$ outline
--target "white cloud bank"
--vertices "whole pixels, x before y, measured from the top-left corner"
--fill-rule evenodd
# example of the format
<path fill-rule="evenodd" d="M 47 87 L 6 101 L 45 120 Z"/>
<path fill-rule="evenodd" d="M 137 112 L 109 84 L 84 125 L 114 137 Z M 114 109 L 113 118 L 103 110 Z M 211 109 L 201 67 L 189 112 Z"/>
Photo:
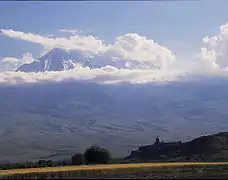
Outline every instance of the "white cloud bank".
<path fill-rule="evenodd" d="M 6 30 L 1 28 L 0 33 L 0 34 L 9 37 L 17 39 L 19 39 L 34 43 L 42 44 L 42 45 L 54 48 L 54 47 L 58 48 L 62 48 L 68 50 L 74 50 L 72 49 L 98 53 L 96 52 L 102 51 L 105 47 L 105 46 L 102 41 L 90 35 L 88 36 L 83 36 L 77 35 L 71 36 L 68 38 L 52 38 L 39 35 L 31 33 L 27 33 L 18 31 L 15 31 L 11 29 Z"/>
<path fill-rule="evenodd" d="M 156 41 L 149 39 L 146 38 L 146 37 L 135 34 L 129 33 L 122 36 L 117 37 L 115 42 L 113 45 L 109 45 L 109 46 L 106 52 L 117 56 L 118 57 L 123 58 L 129 60 L 134 60 L 146 62 L 149 62 L 154 65 L 158 67 L 164 68 L 168 68 L 169 67 L 175 62 L 176 58 L 173 52 L 166 47 L 160 45 L 154 42 Z"/>
<path fill-rule="evenodd" d="M 219 70 L 224 69 L 228 67 L 228 24 L 225 24 L 221 26 L 220 29 L 219 33 L 215 36 L 209 37 L 207 36 L 203 38 L 203 46 L 201 49 L 201 66 L 209 70 Z"/>
<path fill-rule="evenodd" d="M 166 47 L 160 45 L 154 42 L 154 40 L 147 39 L 146 37 L 135 34 L 130 33 L 122 36 L 117 37 L 115 43 L 107 45 L 101 40 L 96 37 L 89 35 L 88 36 L 77 34 L 75 30 L 73 35 L 68 38 L 62 37 L 64 38 L 54 38 L 46 37 L 39 35 L 31 33 L 26 33 L 18 31 L 1 29 L 0 34 L 12 38 L 19 39 L 34 43 L 42 44 L 46 50 L 53 48 L 61 48 L 67 50 L 78 50 L 86 52 L 93 54 L 100 54 L 98 53 L 104 54 L 110 57 L 115 57 L 118 59 L 135 60 L 148 62 L 157 66 L 158 67 L 165 68 L 170 67 L 176 58 L 173 52 Z M 63 29 L 60 31 L 69 32 L 70 30 Z"/>
<path fill-rule="evenodd" d="M 38 60 L 34 59 L 31 53 L 28 52 L 21 55 L 23 56 L 20 58 L 10 57 L 6 57 L 2 59 L 0 59 L 0 63 L 1 69 L 6 71 L 7 69 L 8 71 L 13 69 L 13 70 L 18 68 L 20 66 L 24 64 L 28 64 Z"/>
<path fill-rule="evenodd" d="M 88 67 L 83 67 L 79 65 L 74 69 L 65 71 L 56 72 L 56 71 L 40 73 L 33 73 L 15 72 L 9 71 L 0 73 L 0 83 L 6 83 L 15 84 L 28 83 L 51 82 L 60 82 L 66 80 L 80 80 L 104 84 L 109 83 L 117 83 L 126 82 L 135 84 L 136 83 L 160 82 L 164 82 L 176 80 L 180 79 L 186 75 L 186 71 L 180 71 L 176 70 L 176 71 L 165 70 L 137 69 L 132 70 L 126 69 L 117 69 L 113 67 L 109 66 L 104 67 L 95 69 L 91 69 Z"/>
<path fill-rule="evenodd" d="M 54 71 L 34 73 L 15 72 L 11 71 L 5 72 L 0 73 L 0 84 L 4 83 L 9 84 L 39 83 L 46 82 L 54 82 L 73 81 L 77 80 L 82 81 L 92 82 L 100 84 L 105 84 L 128 83 L 135 84 L 158 83 L 181 82 L 192 81 L 196 81 L 201 80 L 205 78 L 221 77 L 228 76 L 228 70 L 223 70 L 211 73 L 203 73 L 191 71 L 187 71 L 186 69 L 179 70 L 155 69 L 132 69 L 134 70 L 126 69 L 117 69 L 111 66 L 102 67 L 102 68 L 91 69 L 88 67 L 82 67 L 79 63 L 75 69 L 63 71 Z"/>
<path fill-rule="evenodd" d="M 177 69 L 172 66 L 174 62 L 178 63 L 173 52 L 167 48 L 156 43 L 152 40 L 137 34 L 130 33 L 117 37 L 114 43 L 107 45 L 97 38 L 90 36 L 84 36 L 76 34 L 76 33 L 68 38 L 56 38 L 44 37 L 39 35 L 11 30 L 1 30 L 0 34 L 6 36 L 13 38 L 41 44 L 47 49 L 56 47 L 68 50 L 79 50 L 96 54 L 99 53 L 110 57 L 123 58 L 129 60 L 135 60 L 143 62 L 151 63 L 162 68 L 158 69 L 118 69 L 108 66 L 102 68 L 92 69 L 78 65 L 75 69 L 59 72 L 32 73 L 14 72 L 4 72 L 0 73 L 0 83 L 34 83 L 48 81 L 53 81 L 57 82 L 65 80 L 79 80 L 90 81 L 100 83 L 117 83 L 121 82 L 138 83 L 159 82 L 195 80 L 205 77 L 223 77 L 228 75 L 228 24 L 220 26 L 220 31 L 216 36 L 210 37 L 207 36 L 203 38 L 203 45 L 197 67 L 196 69 L 190 69 L 187 65 Z M 6 63 L 12 63 L 16 64 L 19 60 L 12 57 L 10 58 L 4 58 L 2 61 Z M 31 54 L 27 54 L 26 58 L 22 58 L 22 62 L 33 61 Z M 69 30 L 62 30 L 65 32 Z"/>
<path fill-rule="evenodd" d="M 76 35 L 80 33 L 82 33 L 82 31 L 81 30 L 73 29 L 61 29 L 59 30 L 60 32 L 69 33 L 73 35 Z"/>

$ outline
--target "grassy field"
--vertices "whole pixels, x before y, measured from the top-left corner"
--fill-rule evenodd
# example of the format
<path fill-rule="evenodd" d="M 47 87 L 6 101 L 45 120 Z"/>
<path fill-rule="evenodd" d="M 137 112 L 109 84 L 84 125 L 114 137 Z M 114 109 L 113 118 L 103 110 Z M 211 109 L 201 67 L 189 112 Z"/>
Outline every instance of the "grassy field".
<path fill-rule="evenodd" d="M 228 162 L 210 162 L 202 163 L 204 162 L 195 163 L 197 162 L 192 163 L 191 162 L 187 163 L 151 163 L 129 164 L 124 164 L 102 165 L 93 165 L 85 166 L 87 165 L 77 166 L 51 167 L 43 168 L 16 169 L 10 170 L 0 170 L 0 178 L 3 179 L 52 179 L 59 178 L 57 179 L 74 178 L 109 178 L 191 178 L 195 177 L 200 178 L 228 178 Z"/>

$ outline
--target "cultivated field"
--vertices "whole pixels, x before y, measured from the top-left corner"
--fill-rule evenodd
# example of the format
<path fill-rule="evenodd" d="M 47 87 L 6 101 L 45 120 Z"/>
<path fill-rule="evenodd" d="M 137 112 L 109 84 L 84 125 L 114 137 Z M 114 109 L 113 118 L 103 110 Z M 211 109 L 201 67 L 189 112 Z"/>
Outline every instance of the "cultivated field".
<path fill-rule="evenodd" d="M 228 178 L 228 162 L 219 162 L 205 163 L 201 162 L 197 163 L 196 162 L 192 163 L 151 163 L 129 164 L 100 165 L 93 165 L 85 166 L 87 165 L 77 166 L 51 167 L 43 168 L 16 169 L 12 170 L 0 170 L 1 179 L 52 179 L 59 178 L 57 179 L 74 178 L 123 178 L 195 178 L 193 177 L 202 178 Z"/>

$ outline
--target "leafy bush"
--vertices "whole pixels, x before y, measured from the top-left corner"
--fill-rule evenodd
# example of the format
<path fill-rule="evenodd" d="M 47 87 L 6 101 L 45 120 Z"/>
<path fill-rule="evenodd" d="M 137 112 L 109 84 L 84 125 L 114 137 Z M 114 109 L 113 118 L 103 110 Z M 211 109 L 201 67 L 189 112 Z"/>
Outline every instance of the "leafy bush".
<path fill-rule="evenodd" d="M 84 155 L 82 154 L 78 154 L 80 153 L 73 155 L 71 158 L 72 164 L 75 165 L 80 165 L 84 164 L 85 160 L 84 159 Z"/>
<path fill-rule="evenodd" d="M 111 157 L 110 153 L 107 149 L 96 146 L 93 146 L 89 148 L 85 151 L 84 156 L 87 164 L 106 164 L 110 162 Z"/>

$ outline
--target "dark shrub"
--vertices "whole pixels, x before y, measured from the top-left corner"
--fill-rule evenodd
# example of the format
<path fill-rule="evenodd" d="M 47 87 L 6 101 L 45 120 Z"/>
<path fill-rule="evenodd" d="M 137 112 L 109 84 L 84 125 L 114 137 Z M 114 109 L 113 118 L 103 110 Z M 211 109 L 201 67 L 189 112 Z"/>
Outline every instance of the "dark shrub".
<path fill-rule="evenodd" d="M 87 164 L 105 164 L 109 163 L 109 162 L 111 158 L 110 152 L 107 149 L 96 146 L 93 146 L 89 148 L 85 151 L 84 156 Z"/>
<path fill-rule="evenodd" d="M 72 156 L 71 159 L 73 165 L 80 165 L 84 164 L 85 160 L 84 159 L 84 155 L 82 154 L 76 154 Z"/>

